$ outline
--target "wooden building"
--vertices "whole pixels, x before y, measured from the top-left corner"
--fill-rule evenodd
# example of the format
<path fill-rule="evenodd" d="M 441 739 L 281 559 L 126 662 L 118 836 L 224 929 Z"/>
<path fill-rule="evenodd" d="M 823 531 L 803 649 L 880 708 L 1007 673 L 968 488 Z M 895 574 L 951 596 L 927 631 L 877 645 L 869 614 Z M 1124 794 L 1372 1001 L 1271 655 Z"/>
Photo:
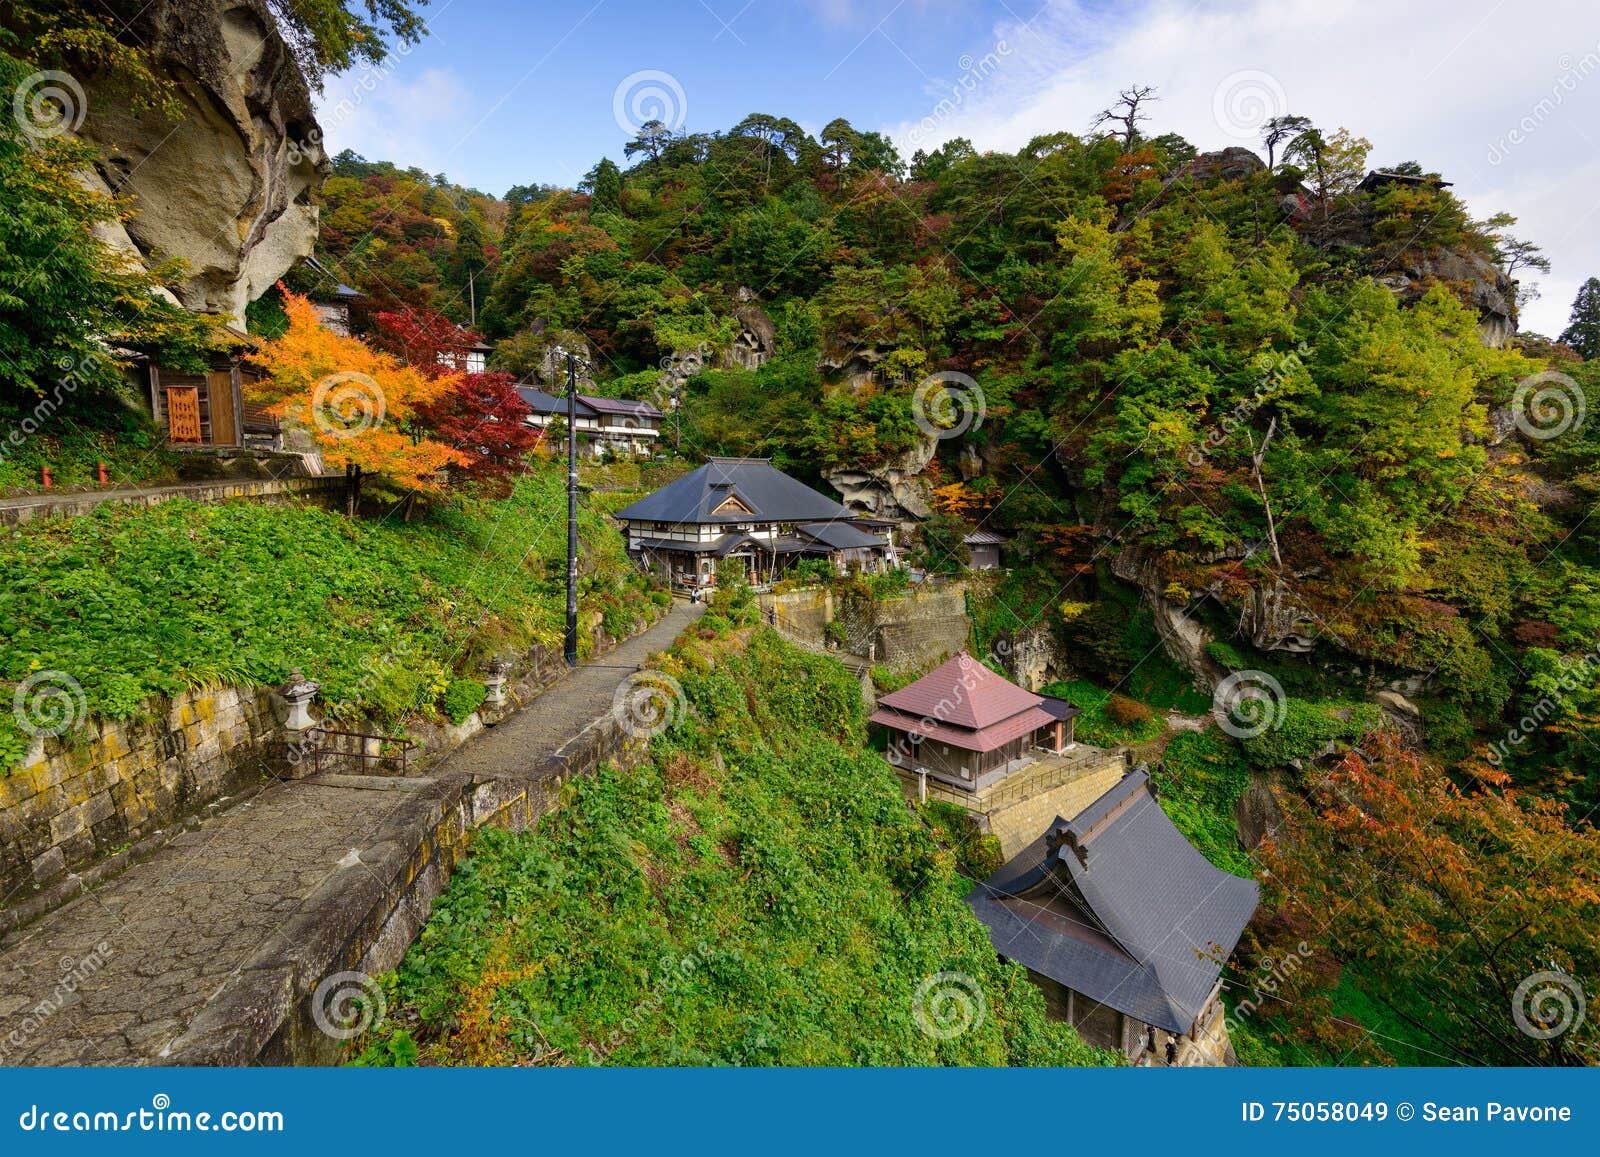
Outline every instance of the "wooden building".
<path fill-rule="evenodd" d="M 965 536 L 963 540 L 970 553 L 969 568 L 976 571 L 999 570 L 1002 565 L 1001 549 L 1009 540 L 1006 536 L 992 531 L 979 530 Z"/>
<path fill-rule="evenodd" d="M 1039 752 L 1059 754 L 1073 746 L 1073 719 L 1079 710 L 1063 700 L 1026 691 L 962 652 L 908 686 L 880 698 L 869 722 L 887 731 L 886 757 L 892 765 L 974 792 L 1035 761 Z"/>
<path fill-rule="evenodd" d="M 649 402 L 578 395 L 575 427 L 581 452 L 597 457 L 608 450 L 616 454 L 631 456 L 647 456 L 653 453 L 661 431 L 663 413 Z M 545 433 L 558 423 L 565 424 L 568 407 L 567 400 L 523 384 L 516 389 L 530 408 L 528 424 Z"/>
<path fill-rule="evenodd" d="M 1073 1024 L 1089 1043 L 1123 1052 L 1131 1060 L 1164 1064 L 1167 1036 L 1192 1042 L 1181 1054 L 1200 1063 L 1226 1063 L 1230 1054 L 1220 1000 L 1222 968 L 1259 904 L 1258 885 L 1216 869 L 1180 833 L 1162 809 L 1147 771 L 1142 764 L 1071 820 L 1057 818 L 1044 835 L 970 892 L 965 900 L 988 929 L 996 953 L 1023 965 L 1045 994 L 1049 1013 Z"/>
<path fill-rule="evenodd" d="M 136 369 L 148 398 L 153 419 L 171 447 L 178 448 L 246 448 L 268 450 L 281 450 L 281 422 L 261 405 L 246 401 L 247 385 L 261 373 L 246 361 L 248 336 L 230 327 L 227 332 L 233 346 L 216 350 L 205 372 L 176 371 L 147 358 Z"/>
<path fill-rule="evenodd" d="M 855 517 L 845 507 L 775 469 L 766 458 L 712 458 L 709 462 L 615 514 L 627 534 L 629 556 L 682 591 L 715 587 L 719 571 L 733 564 L 754 582 L 767 583 L 780 577 L 800 559 L 827 559 L 843 573 L 851 568 L 872 572 L 886 566 L 887 541 L 857 526 Z"/>

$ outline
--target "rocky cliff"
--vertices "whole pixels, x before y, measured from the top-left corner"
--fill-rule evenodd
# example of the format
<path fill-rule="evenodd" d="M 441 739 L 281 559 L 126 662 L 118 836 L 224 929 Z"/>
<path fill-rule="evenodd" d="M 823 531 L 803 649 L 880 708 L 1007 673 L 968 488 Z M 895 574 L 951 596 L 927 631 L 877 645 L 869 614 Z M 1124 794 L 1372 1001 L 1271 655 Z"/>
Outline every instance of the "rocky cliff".
<path fill-rule="evenodd" d="M 182 114 L 172 119 L 155 110 L 135 111 L 127 95 L 103 77 L 82 78 L 89 100 L 78 134 L 101 149 L 102 157 L 89 181 L 130 198 L 135 215 L 106 237 L 114 246 L 149 262 L 182 259 L 187 275 L 171 287 L 182 304 L 196 310 L 229 314 L 242 321 L 245 306 L 313 248 L 318 228 L 314 192 L 329 171 L 307 85 L 262 0 L 155 0 L 142 4 L 124 1 L 110 5 L 127 40 L 148 49 L 152 70 L 173 80 Z"/>

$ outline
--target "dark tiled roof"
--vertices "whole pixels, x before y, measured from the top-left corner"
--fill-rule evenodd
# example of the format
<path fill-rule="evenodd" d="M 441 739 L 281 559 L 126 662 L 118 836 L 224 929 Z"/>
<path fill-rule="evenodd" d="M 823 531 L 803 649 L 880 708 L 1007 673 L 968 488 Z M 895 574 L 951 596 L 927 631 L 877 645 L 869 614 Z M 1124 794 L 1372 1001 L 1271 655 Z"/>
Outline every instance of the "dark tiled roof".
<path fill-rule="evenodd" d="M 861 530 L 847 522 L 820 522 L 800 525 L 797 529 L 803 535 L 813 539 L 833 550 L 859 549 L 886 546 L 884 539 Z"/>
<path fill-rule="evenodd" d="M 971 892 L 966 900 L 988 928 L 996 952 L 1089 997 L 1147 1023 L 1175 1032 L 1189 1032 L 1259 901 L 1257 884 L 1219 871 L 1191 846 L 1162 810 L 1143 767 L 1129 774 L 1071 821 L 1058 819 L 1052 829 Z"/>
<path fill-rule="evenodd" d="M 532 387 L 518 385 L 515 389 L 535 414 L 563 416 L 567 413 L 567 397 L 557 397 Z M 581 394 L 578 399 L 577 412 L 580 417 L 593 418 L 598 416 L 595 410 L 585 402 Z"/>
<path fill-rule="evenodd" d="M 607 398 L 589 395 L 579 395 L 580 401 L 599 413 L 629 415 L 648 418 L 662 418 L 662 412 L 649 402 L 636 400 Z"/>
<path fill-rule="evenodd" d="M 905 714 L 973 730 L 986 728 L 1025 711 L 1040 708 L 1041 697 L 1023 689 L 962 652 L 911 684 L 880 699 L 879 704 Z"/>
<path fill-rule="evenodd" d="M 1074 717 L 1080 713 L 1080 709 L 1064 699 L 1046 695 L 1041 697 L 1041 708 L 1057 720 L 1064 721 Z"/>
<path fill-rule="evenodd" d="M 689 523 L 812 522 L 850 518 L 847 509 L 772 467 L 766 459 L 713 458 L 706 464 L 616 513 L 618 519 Z M 752 513 L 713 514 L 731 496 Z"/>
<path fill-rule="evenodd" d="M 968 545 L 1002 545 L 1010 541 L 1007 536 L 991 531 L 980 530 L 964 536 L 963 542 Z"/>

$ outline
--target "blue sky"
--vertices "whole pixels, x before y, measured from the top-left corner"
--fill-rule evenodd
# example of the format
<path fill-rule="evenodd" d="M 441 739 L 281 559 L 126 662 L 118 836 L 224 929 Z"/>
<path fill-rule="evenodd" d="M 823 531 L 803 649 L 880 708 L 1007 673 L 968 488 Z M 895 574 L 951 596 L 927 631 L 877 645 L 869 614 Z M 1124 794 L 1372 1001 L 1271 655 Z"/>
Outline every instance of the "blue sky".
<path fill-rule="evenodd" d="M 426 8 L 432 35 L 382 68 L 330 78 L 318 107 L 328 146 L 426 169 L 496 194 L 523 182 L 575 183 L 604 154 L 620 161 L 627 125 L 652 112 L 692 130 L 724 129 L 752 110 L 788 116 L 814 132 L 836 115 L 892 135 L 905 153 L 962 134 L 982 148 L 1015 150 L 1038 132 L 1087 129 L 1093 113 L 1130 82 L 1155 84 L 1163 95 L 1150 130 L 1181 132 L 1203 150 L 1255 142 L 1261 119 L 1288 110 L 1371 139 L 1374 165 L 1414 158 L 1445 173 L 1479 218 L 1504 209 L 1520 217 L 1519 233 L 1543 245 L 1556 266 L 1524 316 L 1524 328 L 1558 332 L 1579 282 L 1600 268 L 1600 7 L 1591 0 L 1540 0 L 1536 12 L 1506 0 L 1143 0 L 1131 4 L 1072 0 L 559 0 L 535 4 L 493 0 L 437 0 Z"/>

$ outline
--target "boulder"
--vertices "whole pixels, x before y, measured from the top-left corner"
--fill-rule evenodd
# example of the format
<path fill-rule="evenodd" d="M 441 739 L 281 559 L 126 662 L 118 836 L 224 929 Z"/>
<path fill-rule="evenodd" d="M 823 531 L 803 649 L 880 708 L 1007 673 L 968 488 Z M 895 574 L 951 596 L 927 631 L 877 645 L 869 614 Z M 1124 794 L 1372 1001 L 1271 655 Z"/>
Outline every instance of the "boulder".
<path fill-rule="evenodd" d="M 1508 344 L 1517 329 L 1516 283 L 1481 254 L 1462 250 L 1446 249 L 1423 254 L 1407 254 L 1396 268 L 1379 280 L 1405 304 L 1419 300 L 1433 285 L 1444 284 L 1466 303 L 1478 310 L 1480 338 L 1487 347 L 1500 348 Z"/>
<path fill-rule="evenodd" d="M 774 355 L 776 348 L 776 327 L 764 310 L 752 301 L 738 306 L 733 313 L 740 327 L 739 333 L 723 357 L 724 367 L 756 370 Z"/>
<path fill-rule="evenodd" d="M 883 465 L 834 470 L 826 475 L 827 481 L 841 494 L 843 504 L 853 510 L 875 517 L 896 519 L 909 524 L 928 518 L 932 514 L 931 487 L 922 475 L 935 455 L 939 442 L 936 436 L 923 433 L 909 451 Z"/>
<path fill-rule="evenodd" d="M 123 37 L 148 49 L 153 70 L 174 80 L 180 112 L 175 120 L 156 110 L 135 110 L 125 93 L 104 77 L 82 77 L 89 107 L 77 133 L 102 152 L 89 182 L 129 198 L 135 215 L 101 234 L 113 247 L 152 264 L 175 258 L 186 263 L 186 275 L 171 287 L 180 303 L 193 310 L 229 314 L 242 326 L 245 307 L 313 249 L 319 221 L 313 195 L 330 170 L 307 85 L 263 0 L 155 0 L 115 5 Z"/>

